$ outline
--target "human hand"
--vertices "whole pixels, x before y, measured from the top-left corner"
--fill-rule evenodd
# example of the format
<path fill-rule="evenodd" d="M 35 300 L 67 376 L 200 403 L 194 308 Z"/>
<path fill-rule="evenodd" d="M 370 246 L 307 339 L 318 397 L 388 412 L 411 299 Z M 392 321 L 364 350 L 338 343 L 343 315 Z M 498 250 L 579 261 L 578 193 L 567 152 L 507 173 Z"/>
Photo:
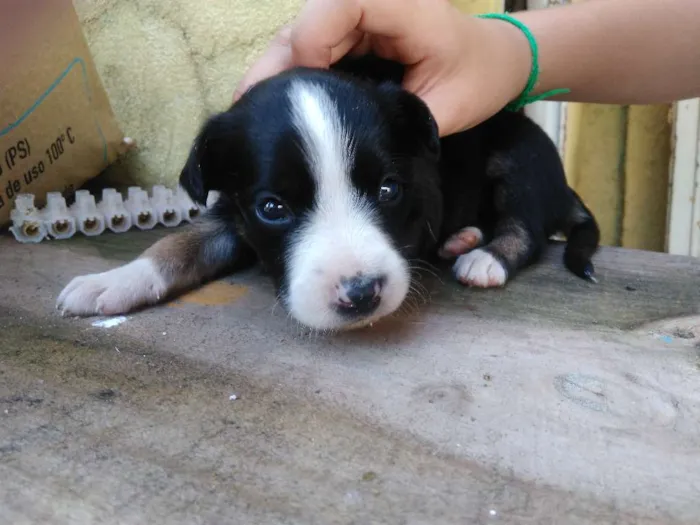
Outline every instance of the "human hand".
<path fill-rule="evenodd" d="M 253 84 L 295 66 L 327 68 L 345 55 L 371 52 L 383 58 L 401 62 L 407 67 L 403 87 L 422 98 L 432 112 L 442 137 L 473 126 L 490 117 L 518 96 L 526 85 L 530 70 L 531 58 L 528 42 L 519 30 L 507 23 L 464 15 L 447 0 L 308 0 L 294 22 L 281 30 L 263 55 L 250 69 L 240 83 L 234 96 L 235 101 Z"/>

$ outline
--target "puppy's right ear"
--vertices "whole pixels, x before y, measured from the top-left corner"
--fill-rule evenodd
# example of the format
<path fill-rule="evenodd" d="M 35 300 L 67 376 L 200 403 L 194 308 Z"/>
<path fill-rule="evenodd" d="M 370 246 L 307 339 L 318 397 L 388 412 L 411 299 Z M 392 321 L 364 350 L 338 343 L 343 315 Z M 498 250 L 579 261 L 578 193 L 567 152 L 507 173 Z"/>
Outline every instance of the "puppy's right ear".
<path fill-rule="evenodd" d="M 212 117 L 203 125 L 193 144 L 179 178 L 180 185 L 189 195 L 192 200 L 202 205 L 206 204 L 208 193 L 213 190 L 218 191 L 225 191 L 231 189 L 231 185 L 235 182 L 237 151 L 241 151 L 238 144 L 242 139 L 238 117 L 233 110 Z"/>

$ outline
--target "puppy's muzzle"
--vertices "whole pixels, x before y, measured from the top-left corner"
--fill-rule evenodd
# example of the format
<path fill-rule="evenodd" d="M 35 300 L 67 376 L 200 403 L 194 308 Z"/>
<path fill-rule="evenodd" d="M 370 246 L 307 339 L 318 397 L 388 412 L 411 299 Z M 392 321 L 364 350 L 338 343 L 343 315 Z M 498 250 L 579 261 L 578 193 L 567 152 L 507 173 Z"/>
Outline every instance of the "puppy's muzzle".
<path fill-rule="evenodd" d="M 386 276 L 365 276 L 360 275 L 350 278 L 342 278 L 337 288 L 338 293 L 336 309 L 340 314 L 351 317 L 359 317 L 368 316 L 376 310 L 381 302 L 382 293 L 386 280 Z"/>

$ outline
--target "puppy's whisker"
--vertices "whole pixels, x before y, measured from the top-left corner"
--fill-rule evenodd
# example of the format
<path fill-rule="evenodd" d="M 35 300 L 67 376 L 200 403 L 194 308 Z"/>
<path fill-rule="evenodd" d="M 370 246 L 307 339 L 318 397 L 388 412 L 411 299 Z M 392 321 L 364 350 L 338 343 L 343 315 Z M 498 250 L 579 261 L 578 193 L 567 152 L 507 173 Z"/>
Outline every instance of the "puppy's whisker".
<path fill-rule="evenodd" d="M 429 232 L 431 236 L 435 242 L 438 242 L 438 239 L 434 233 L 432 229 L 432 227 L 429 221 L 426 221 L 426 225 Z"/>
<path fill-rule="evenodd" d="M 429 295 L 428 294 L 415 289 L 411 289 L 411 293 L 406 299 L 407 301 L 411 301 L 417 305 L 420 304 L 427 304 Z"/>
<path fill-rule="evenodd" d="M 420 277 L 423 273 L 431 276 L 438 280 L 443 285 L 443 280 L 437 272 L 429 268 L 418 266 L 410 266 L 409 269 L 413 273 L 415 277 Z"/>
<path fill-rule="evenodd" d="M 436 266 L 429 262 L 425 260 L 421 259 L 411 259 L 409 262 L 413 268 L 428 269 L 432 270 L 436 272 L 441 271 Z"/>
<path fill-rule="evenodd" d="M 411 296 L 406 298 L 410 300 L 415 300 L 420 299 L 423 303 L 427 302 L 427 300 L 428 294 L 426 290 L 420 290 L 415 288 L 411 288 L 410 290 Z"/>
<path fill-rule="evenodd" d="M 420 309 L 419 305 L 415 298 L 408 295 L 401 307 L 400 307 L 397 312 L 402 315 L 411 316 L 415 315 L 419 313 Z"/>
<path fill-rule="evenodd" d="M 272 316 L 270 317 L 274 317 L 276 310 L 279 305 L 281 301 L 281 295 L 278 294 L 276 297 L 271 309 L 270 315 Z"/>
<path fill-rule="evenodd" d="M 409 285 L 410 289 L 420 290 L 424 292 L 428 291 L 427 290 L 427 287 L 422 283 L 420 281 L 412 280 Z"/>

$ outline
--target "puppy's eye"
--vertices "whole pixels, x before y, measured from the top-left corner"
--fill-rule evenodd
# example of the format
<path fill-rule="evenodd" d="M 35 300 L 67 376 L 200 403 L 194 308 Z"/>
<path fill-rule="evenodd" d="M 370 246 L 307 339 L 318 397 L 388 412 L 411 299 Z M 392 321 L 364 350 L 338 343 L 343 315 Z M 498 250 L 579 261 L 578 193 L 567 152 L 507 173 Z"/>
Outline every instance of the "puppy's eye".
<path fill-rule="evenodd" d="M 379 202 L 386 203 L 392 202 L 397 200 L 401 196 L 402 188 L 401 184 L 397 181 L 390 178 L 386 178 L 381 184 L 379 191 L 378 198 Z"/>
<path fill-rule="evenodd" d="M 288 207 L 279 199 L 272 197 L 268 197 L 261 200 L 256 207 L 256 212 L 259 218 L 264 222 L 277 225 L 286 225 L 292 220 L 292 214 Z"/>

